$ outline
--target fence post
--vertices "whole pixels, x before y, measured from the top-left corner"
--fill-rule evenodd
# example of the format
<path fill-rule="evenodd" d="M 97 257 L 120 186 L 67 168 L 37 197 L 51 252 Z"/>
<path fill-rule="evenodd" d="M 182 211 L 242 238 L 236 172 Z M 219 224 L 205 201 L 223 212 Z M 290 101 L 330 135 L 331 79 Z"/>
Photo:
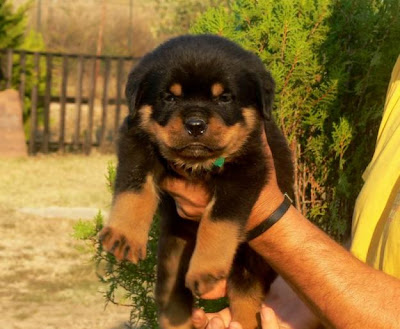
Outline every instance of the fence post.
<path fill-rule="evenodd" d="M 26 54 L 25 52 L 21 52 L 20 55 L 20 69 L 21 67 L 20 76 L 20 83 L 19 90 L 21 101 L 22 106 L 24 107 L 25 90 L 26 84 Z"/>
<path fill-rule="evenodd" d="M 32 88 L 31 97 L 31 113 L 30 120 L 31 118 L 30 127 L 29 150 L 29 154 L 33 155 L 35 152 L 35 146 L 37 131 L 37 115 L 38 93 L 38 88 L 40 77 L 40 71 L 39 62 L 40 58 L 39 53 L 34 53 L 34 83 Z"/>
<path fill-rule="evenodd" d="M 67 92 L 68 72 L 68 57 L 65 55 L 62 56 L 63 60 L 62 80 L 61 87 L 61 92 L 60 99 L 61 103 L 60 112 L 60 125 L 59 146 L 59 152 L 64 153 L 65 151 L 65 127 L 66 105 Z"/>
<path fill-rule="evenodd" d="M 73 140 L 74 149 L 77 150 L 79 146 L 80 138 L 80 128 L 81 116 L 82 94 L 83 83 L 84 69 L 84 59 L 82 55 L 78 57 L 77 68 L 77 82 L 78 84 L 76 96 L 76 108 L 75 123 L 74 142 Z"/>
<path fill-rule="evenodd" d="M 115 113 L 114 132 L 114 137 L 117 136 L 120 123 L 121 104 L 122 88 L 121 89 L 122 81 L 122 75 L 123 71 L 124 61 L 122 58 L 119 58 L 117 64 L 117 70 L 116 91 L 116 109 Z"/>
<path fill-rule="evenodd" d="M 100 148 L 103 148 L 105 143 L 107 126 L 107 120 L 108 98 L 108 90 L 110 71 L 110 66 L 111 62 L 110 58 L 106 58 L 105 60 L 104 73 L 103 95 L 102 104 L 102 114 L 101 127 L 101 131 L 99 140 L 99 144 Z"/>
<path fill-rule="evenodd" d="M 12 84 L 12 78 L 13 60 L 13 50 L 11 49 L 7 49 L 7 76 L 6 89 L 11 88 Z"/>
<path fill-rule="evenodd" d="M 88 127 L 86 135 L 85 144 L 85 152 L 88 156 L 90 154 L 92 145 L 92 141 L 93 121 L 94 105 L 95 101 L 96 85 L 96 74 L 97 62 L 96 57 L 93 57 L 93 63 L 91 81 L 90 90 L 89 101 L 88 122 Z"/>
<path fill-rule="evenodd" d="M 42 146 L 42 153 L 49 153 L 50 130 L 50 118 L 49 120 L 50 114 L 51 93 L 52 77 L 52 62 L 53 56 L 50 54 L 46 54 L 46 84 L 45 88 L 44 109 L 44 124 Z"/>

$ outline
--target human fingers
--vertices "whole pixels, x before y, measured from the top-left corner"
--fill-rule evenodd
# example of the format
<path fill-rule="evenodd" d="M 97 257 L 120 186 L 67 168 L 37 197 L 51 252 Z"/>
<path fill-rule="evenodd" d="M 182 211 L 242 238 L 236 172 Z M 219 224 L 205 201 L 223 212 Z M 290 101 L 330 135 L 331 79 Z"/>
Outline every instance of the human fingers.
<path fill-rule="evenodd" d="M 280 327 L 278 323 L 278 320 L 274 311 L 270 308 L 264 305 L 263 305 L 261 309 L 261 323 L 262 329 L 279 329 Z"/>
<path fill-rule="evenodd" d="M 229 308 L 226 308 L 217 313 L 206 313 L 201 309 L 195 309 L 192 314 L 192 323 L 195 329 L 223 329 L 227 328 L 231 320 L 231 316 Z M 232 329 L 241 329 L 241 327 L 232 327 Z"/>
<path fill-rule="evenodd" d="M 224 321 L 218 313 L 212 313 L 206 314 L 203 310 L 199 309 L 198 309 L 193 312 L 192 317 L 192 323 L 194 328 L 197 329 L 224 329 L 226 328 L 224 322 Z"/>
<path fill-rule="evenodd" d="M 210 319 L 209 324 L 206 328 L 207 329 L 224 329 L 226 328 L 223 319 L 218 316 Z"/>
<path fill-rule="evenodd" d="M 262 142 L 264 147 L 264 151 L 266 155 L 270 158 L 271 158 L 272 154 L 270 147 L 268 143 L 268 142 L 265 130 L 263 128 L 262 133 Z"/>
<path fill-rule="evenodd" d="M 269 145 L 265 131 L 264 129 L 262 132 L 262 143 L 264 147 L 263 149 L 264 151 L 264 155 L 265 155 L 269 170 L 268 169 L 269 175 L 269 185 L 277 185 L 276 169 L 271 149 Z"/>
<path fill-rule="evenodd" d="M 195 309 L 192 313 L 192 323 L 194 328 L 197 329 L 205 329 L 209 322 L 207 317 L 205 313 L 202 309 Z"/>

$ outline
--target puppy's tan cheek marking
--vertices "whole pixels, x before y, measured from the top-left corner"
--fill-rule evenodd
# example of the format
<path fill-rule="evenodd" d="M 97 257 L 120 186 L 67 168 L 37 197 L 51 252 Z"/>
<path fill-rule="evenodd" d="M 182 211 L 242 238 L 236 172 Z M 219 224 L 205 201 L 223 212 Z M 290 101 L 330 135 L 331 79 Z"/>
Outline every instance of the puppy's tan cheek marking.
<path fill-rule="evenodd" d="M 153 130 L 155 134 L 157 138 L 157 139 L 161 140 L 164 144 L 168 146 L 172 146 L 179 137 L 184 129 L 182 120 L 178 117 L 174 117 L 169 120 L 168 124 L 164 127 L 155 122 L 151 122 L 152 132 Z"/>
<path fill-rule="evenodd" d="M 165 128 L 150 118 L 154 109 L 150 105 L 145 105 L 138 110 L 140 117 L 140 125 L 144 130 L 148 132 L 153 136 L 162 141 L 165 145 L 170 146 L 172 145 L 174 140 L 184 129 L 182 120 L 178 117 L 171 118 Z"/>
<path fill-rule="evenodd" d="M 150 105 L 146 105 L 140 108 L 139 107 L 138 113 L 140 117 L 140 125 L 143 129 L 152 134 L 154 134 L 154 130 L 152 128 L 152 122 L 151 117 L 153 110 L 153 109 Z"/>
<path fill-rule="evenodd" d="M 246 125 L 246 129 L 247 129 L 249 134 L 253 131 L 257 122 L 258 120 L 259 122 L 260 118 L 257 114 L 256 110 L 252 108 L 243 108 L 242 111 Z"/>
<path fill-rule="evenodd" d="M 169 89 L 172 94 L 176 96 L 181 96 L 182 94 L 182 86 L 180 84 L 176 83 L 174 83 Z"/>
<path fill-rule="evenodd" d="M 210 121 L 210 125 L 212 129 L 219 132 L 220 145 L 226 146 L 226 150 L 223 156 L 227 157 L 239 151 L 244 144 L 251 133 L 255 128 L 258 118 L 255 110 L 251 108 L 243 108 L 242 111 L 244 118 L 244 123 L 237 123 L 231 127 L 227 127 L 222 121 L 216 118 L 212 118 Z"/>
<path fill-rule="evenodd" d="M 211 87 L 211 91 L 213 96 L 216 97 L 220 96 L 224 91 L 224 88 L 222 84 L 220 83 L 214 83 Z"/>

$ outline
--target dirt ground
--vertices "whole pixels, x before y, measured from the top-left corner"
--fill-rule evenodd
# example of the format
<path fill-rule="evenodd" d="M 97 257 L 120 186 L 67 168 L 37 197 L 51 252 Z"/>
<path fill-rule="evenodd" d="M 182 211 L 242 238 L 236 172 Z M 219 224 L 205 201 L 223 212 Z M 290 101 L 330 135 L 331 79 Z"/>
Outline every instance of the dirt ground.
<path fill-rule="evenodd" d="M 122 329 L 129 316 L 129 308 L 110 305 L 104 310 L 104 300 L 101 292 L 103 288 L 96 278 L 93 265 L 90 260 L 90 255 L 81 251 L 82 243 L 72 238 L 72 228 L 77 219 L 61 218 L 49 218 L 23 213 L 17 210 L 24 207 L 86 207 L 107 209 L 111 199 L 105 185 L 105 175 L 107 162 L 115 159 L 111 156 L 101 155 L 84 156 L 71 155 L 67 156 L 41 156 L 22 159 L 0 159 L 0 329 L 48 329 L 52 328 L 63 329 Z"/>

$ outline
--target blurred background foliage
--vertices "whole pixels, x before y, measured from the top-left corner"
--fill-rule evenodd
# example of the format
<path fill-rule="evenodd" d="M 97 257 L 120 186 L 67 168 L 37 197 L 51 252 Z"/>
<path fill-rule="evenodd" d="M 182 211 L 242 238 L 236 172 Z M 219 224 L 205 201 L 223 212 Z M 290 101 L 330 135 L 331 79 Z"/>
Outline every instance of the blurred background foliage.
<path fill-rule="evenodd" d="M 101 50 L 101 55 L 134 56 L 142 56 L 166 39 L 179 34 L 187 33 L 191 24 L 205 11 L 209 8 L 221 5 L 228 6 L 228 0 L 71 0 L 67 1 L 57 0 L 0 0 L 16 7 L 19 14 L 25 13 L 25 24 L 21 30 L 33 29 L 42 34 L 47 51 L 75 53 L 94 54 Z"/>

